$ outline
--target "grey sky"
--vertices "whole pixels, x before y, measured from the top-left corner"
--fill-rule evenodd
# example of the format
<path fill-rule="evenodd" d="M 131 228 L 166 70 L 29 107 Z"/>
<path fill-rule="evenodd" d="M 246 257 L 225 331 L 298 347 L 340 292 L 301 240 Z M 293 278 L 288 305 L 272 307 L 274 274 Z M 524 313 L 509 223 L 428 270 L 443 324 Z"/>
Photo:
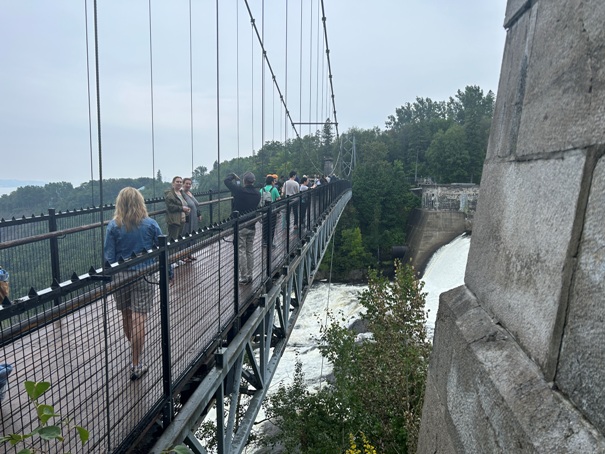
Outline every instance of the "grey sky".
<path fill-rule="evenodd" d="M 200 164 L 210 167 L 217 158 L 216 2 L 192 0 L 192 91 L 190 87 L 189 0 L 152 0 L 153 88 L 153 123 L 152 118 L 148 0 L 105 0 L 98 4 L 103 178 L 153 176 L 154 166 L 167 180 L 176 174 L 187 175 Z M 420 96 L 442 101 L 467 85 L 479 85 L 483 90 L 496 92 L 505 36 L 503 22 L 506 0 L 372 0 L 324 0 L 339 130 L 343 132 L 354 126 L 364 128 L 383 127 L 387 118 L 399 106 Z M 0 148 L 3 159 L 1 178 L 79 183 L 99 175 L 96 123 L 92 2 L 88 3 L 89 58 L 91 67 L 92 137 L 92 160 L 89 139 L 85 14 L 83 1 L 0 0 Z M 261 140 L 282 140 L 295 134 L 284 126 L 283 115 L 267 71 L 265 87 L 265 117 L 261 121 L 261 55 L 243 0 L 220 0 L 219 16 L 220 160 L 249 155 L 261 147 Z M 301 1 L 297 0 L 284 1 L 265 0 L 265 35 L 266 51 L 295 122 L 322 121 L 327 117 L 326 84 L 316 46 L 322 44 L 322 30 L 317 31 L 319 0 L 304 0 L 302 7 L 302 70 L 300 65 L 301 31 Z M 262 29 L 261 0 L 251 0 L 251 6 L 258 28 Z M 309 132 L 308 127 L 301 127 L 301 135 Z M 286 53 L 286 16 L 288 20 Z"/>

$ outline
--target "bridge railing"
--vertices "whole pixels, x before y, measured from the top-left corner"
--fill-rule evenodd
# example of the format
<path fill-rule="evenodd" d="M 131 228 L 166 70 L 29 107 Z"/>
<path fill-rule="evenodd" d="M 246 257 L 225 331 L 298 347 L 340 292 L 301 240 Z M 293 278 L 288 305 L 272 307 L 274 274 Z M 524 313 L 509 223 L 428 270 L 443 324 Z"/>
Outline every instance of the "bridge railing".
<path fill-rule="evenodd" d="M 316 189 L 305 195 L 309 209 L 303 210 L 302 196 L 290 198 L 255 212 L 234 216 L 171 243 L 163 236 L 159 247 L 132 258 L 78 275 L 40 291 L 34 291 L 14 304 L 0 309 L 0 336 L 1 360 L 14 366 L 7 395 L 2 403 L 2 433 L 29 433 L 37 426 L 35 408 L 28 400 L 23 384 L 26 380 L 51 382 L 51 388 L 40 400 L 55 407 L 57 413 L 90 430 L 92 438 L 85 447 L 80 446 L 77 437 L 67 437 L 62 450 L 73 452 L 123 452 L 140 441 L 160 421 L 165 425 L 174 417 L 191 388 L 213 360 L 212 352 L 236 332 L 251 307 L 271 284 L 272 277 L 286 264 L 348 186 L 346 181 Z M 147 316 L 144 359 L 150 371 L 139 380 L 130 381 L 130 341 L 125 337 L 122 312 L 116 310 L 115 295 L 132 282 L 144 278 L 153 285 L 152 308 Z M 255 226 L 253 283 L 245 285 L 238 284 L 237 232 L 240 228 Z M 150 261 L 154 264 L 139 273 L 127 272 L 127 267 Z M 198 260 L 177 266 L 179 259 L 192 254 Z M 294 210 L 298 210 L 301 226 L 295 229 L 293 224 Z M 173 265 L 175 278 L 169 282 L 169 269 Z M 263 247 L 263 239 L 269 239 L 273 232 L 273 240 Z"/>
<path fill-rule="evenodd" d="M 50 208 L 47 214 L 0 221 L 0 265 L 11 273 L 11 291 L 15 298 L 26 295 L 31 288 L 40 289 L 49 286 L 54 280 L 58 282 L 70 278 L 73 273 L 80 274 L 87 272 L 90 266 L 101 266 L 103 254 L 102 247 L 104 235 L 104 227 L 114 214 L 115 205 L 111 204 L 99 207 L 70 210 L 63 212 Z M 231 199 L 229 191 L 209 192 L 195 194 L 201 204 L 202 226 L 212 225 L 219 221 L 218 215 L 222 213 L 223 218 L 228 216 L 231 210 Z M 146 200 L 148 210 L 161 226 L 165 226 L 165 205 L 163 197 Z M 101 215 L 104 221 L 101 227 Z"/>

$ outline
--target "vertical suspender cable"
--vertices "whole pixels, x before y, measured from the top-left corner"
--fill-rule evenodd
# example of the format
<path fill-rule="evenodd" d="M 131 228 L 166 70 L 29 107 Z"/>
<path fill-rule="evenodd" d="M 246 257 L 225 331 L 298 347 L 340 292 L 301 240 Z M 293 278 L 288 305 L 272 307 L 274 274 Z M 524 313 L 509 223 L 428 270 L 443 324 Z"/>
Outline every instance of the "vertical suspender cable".
<path fill-rule="evenodd" d="M 239 0 L 235 0 L 236 6 L 236 107 L 237 149 L 238 164 L 239 166 L 238 170 L 240 175 L 242 174 L 242 171 L 240 155 L 240 102 L 239 79 Z"/>
<path fill-rule="evenodd" d="M 104 219 L 103 202 L 103 179 L 102 156 L 101 123 L 100 100 L 99 52 L 98 39 L 97 0 L 94 0 L 94 27 L 95 49 L 95 73 L 96 93 L 97 115 L 97 134 L 98 148 L 99 170 L 99 192 L 100 202 L 99 204 L 100 228 L 102 232 Z M 111 420 L 109 386 L 110 381 L 109 376 L 109 337 L 107 334 L 108 330 L 107 293 L 106 284 L 103 279 L 103 321 L 105 357 L 105 391 L 106 419 L 106 428 L 111 427 Z M 107 437 L 107 451 L 111 451 L 111 437 Z M 104 265 L 102 267 L 102 275 L 105 274 Z"/>
<path fill-rule="evenodd" d="M 315 92 L 316 94 L 315 119 L 316 122 L 319 122 L 319 79 L 319 67 L 320 69 L 319 61 L 321 53 L 320 52 L 320 32 L 319 21 L 321 18 L 321 10 L 319 7 L 319 0 L 318 1 L 318 22 L 317 33 L 316 56 L 316 85 L 315 83 L 316 88 Z"/>
<path fill-rule="evenodd" d="M 216 0 L 215 4 L 216 10 L 216 111 L 217 133 L 217 188 L 220 188 L 220 182 L 221 178 L 220 173 L 220 165 L 221 161 L 220 154 L 220 88 L 219 80 L 220 82 L 219 45 L 219 0 Z M 218 306 L 219 321 L 218 326 L 219 334 L 221 331 L 221 248 L 221 240 L 218 243 L 218 289 L 219 293 L 218 298 Z M 219 201 L 218 208 L 218 218 L 222 220 L 221 211 L 221 204 Z"/>
<path fill-rule="evenodd" d="M 309 45 L 309 101 L 308 122 L 311 123 L 312 119 L 312 66 L 313 32 L 313 2 L 310 2 L 310 22 Z M 309 123 L 308 133 L 310 136 L 312 127 Z"/>
<path fill-rule="evenodd" d="M 300 33 L 299 56 L 299 122 L 302 122 L 302 89 L 303 83 L 302 85 L 303 63 L 303 1 L 305 0 L 301 0 L 300 17 Z"/>
<path fill-rule="evenodd" d="M 266 64 L 265 60 L 266 52 L 263 47 L 262 52 L 261 65 L 261 76 L 262 80 L 261 87 L 261 149 L 265 143 L 265 64 Z M 261 30 L 262 42 L 264 43 L 265 17 L 265 2 L 266 1 L 262 0 L 262 11 L 261 15 L 262 19 L 262 26 Z"/>
<path fill-rule="evenodd" d="M 153 197 L 156 198 L 156 182 L 155 159 L 155 142 L 154 119 L 154 93 L 153 84 L 154 86 L 153 77 L 153 57 L 152 34 L 152 21 L 151 4 L 151 0 L 148 0 L 148 8 L 149 30 L 149 44 L 150 66 L 150 89 L 151 111 L 151 147 L 152 151 L 153 193 Z"/>
<path fill-rule="evenodd" d="M 255 102 L 254 93 L 254 32 L 254 19 L 251 19 L 251 74 L 251 147 L 254 155 L 254 119 L 255 107 L 254 100 Z M 262 157 L 261 167 L 264 168 L 264 157 Z"/>
<path fill-rule="evenodd" d="M 189 0 L 189 68 L 190 90 L 190 131 L 191 153 L 191 175 L 193 178 L 194 172 L 194 131 L 193 108 L 193 80 L 192 73 L 193 75 L 192 64 L 192 9 L 191 0 Z"/>
<path fill-rule="evenodd" d="M 326 118 L 324 107 L 324 103 L 325 97 L 324 93 L 325 71 L 325 58 L 322 58 L 321 73 L 321 113 L 322 123 L 325 122 Z M 325 36 L 326 35 L 322 34 L 322 49 L 325 53 Z M 322 21 L 325 21 L 325 16 L 324 18 L 322 12 Z"/>
<path fill-rule="evenodd" d="M 285 11 L 286 15 L 285 20 L 286 24 L 285 33 L 285 79 L 284 95 L 285 105 L 287 106 L 288 98 L 288 1 L 286 1 L 286 9 Z M 284 119 L 284 157 L 287 162 L 288 138 L 288 128 L 286 119 Z M 285 106 L 285 113 L 287 117 L 289 114 L 289 109 Z"/>
<path fill-rule="evenodd" d="M 248 11 L 250 15 L 251 21 L 253 28 L 253 32 L 255 32 L 262 50 L 263 58 L 267 68 L 271 74 L 273 83 L 280 97 L 282 103 L 285 110 L 286 115 L 286 119 L 290 121 L 290 124 L 295 133 L 298 138 L 300 138 L 296 125 L 291 118 L 290 113 L 286 104 L 284 96 L 281 91 L 274 72 L 270 62 L 267 55 L 261 36 L 257 28 L 256 28 L 254 19 L 252 13 L 250 9 L 248 0 L 244 0 L 246 4 Z M 287 55 L 287 49 L 286 52 Z"/>
<path fill-rule="evenodd" d="M 85 13 L 85 32 L 86 54 L 87 91 L 88 109 L 89 144 L 90 160 L 91 207 L 95 207 L 94 192 L 93 146 L 92 137 L 92 109 L 90 79 L 90 70 L 89 47 L 88 15 L 87 1 L 84 1 Z M 97 263 L 97 248 L 93 247 L 94 257 L 94 262 Z M 93 232 L 93 243 L 95 243 L 97 231 L 96 229 L 91 232 Z M 102 234 L 102 225 L 100 231 Z"/>
<path fill-rule="evenodd" d="M 329 310 L 330 299 L 331 287 L 332 269 L 334 252 L 334 247 L 335 239 L 334 236 L 331 240 L 332 246 L 331 251 L 330 266 L 328 288 L 328 295 L 326 301 L 326 307 L 325 314 L 324 327 L 327 326 Z M 321 391 L 323 379 L 323 371 L 324 357 L 323 354 L 321 360 L 320 373 L 320 377 L 319 390 Z"/>

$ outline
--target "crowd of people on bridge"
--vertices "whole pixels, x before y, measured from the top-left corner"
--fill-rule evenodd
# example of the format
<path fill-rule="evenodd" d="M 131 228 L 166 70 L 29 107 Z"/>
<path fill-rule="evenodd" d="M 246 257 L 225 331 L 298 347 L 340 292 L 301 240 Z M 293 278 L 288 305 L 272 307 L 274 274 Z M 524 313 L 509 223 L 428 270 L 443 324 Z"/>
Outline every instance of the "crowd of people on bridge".
<path fill-rule="evenodd" d="M 129 372 L 131 380 L 138 380 L 149 370 L 143 359 L 147 316 L 152 309 L 155 278 L 145 275 L 145 270 L 153 265 L 153 261 L 149 260 L 129 267 L 115 276 L 114 281 L 118 284 L 114 297 L 117 309 L 121 312 L 123 333 L 130 344 L 131 360 Z M 104 247 L 105 260 L 109 263 L 115 263 L 121 258 L 127 258 L 158 245 L 162 230 L 156 221 L 149 217 L 143 196 L 136 188 L 128 187 L 121 190 L 116 199 L 115 213 L 107 228 Z M 267 174 L 264 187 L 255 188 L 256 178 L 252 172 L 245 172 L 241 177 L 231 172 L 223 182 L 233 195 L 233 210 L 245 214 L 285 197 L 290 197 L 328 183 L 337 177 L 315 177 L 312 186 L 306 175 L 299 179 L 296 171 L 291 171 L 287 180 L 274 174 Z M 167 234 L 171 240 L 198 231 L 201 220 L 200 204 L 191 191 L 193 179 L 176 176 L 172 180 L 172 187 L 165 192 Z M 252 282 L 254 263 L 253 245 L 256 232 L 256 223 L 243 223 L 239 230 L 238 241 L 239 284 L 246 285 Z M 293 204 L 291 211 L 293 215 L 293 229 L 298 229 L 305 220 L 309 204 L 305 197 L 300 197 Z M 266 228 L 274 228 L 276 220 L 265 216 Z M 190 253 L 179 263 L 186 264 L 197 259 Z M 171 265 L 169 272 L 172 285 L 173 269 Z M 268 239 L 272 242 L 274 232 L 270 232 Z M 301 204 L 299 217 L 298 203 Z M 268 238 L 263 238 L 265 246 Z"/>
<path fill-rule="evenodd" d="M 282 198 L 291 197 L 323 184 L 329 184 L 330 177 L 315 178 L 314 184 L 309 187 L 309 179 L 306 175 L 299 179 L 296 171 L 292 170 L 287 181 L 283 176 L 279 179 L 277 174 L 268 174 L 265 179 L 265 185 L 258 190 L 254 188 L 255 176 L 252 172 L 243 173 L 242 178 L 231 172 L 223 182 L 231 192 L 234 199 L 233 209 L 241 213 L 246 213 L 275 202 Z M 255 224 L 247 225 L 239 230 L 238 243 L 239 284 L 246 285 L 252 282 L 252 272 L 254 268 L 254 255 L 253 251 L 255 232 Z M 289 209 L 293 216 L 293 229 L 298 229 L 304 221 L 310 205 L 307 197 L 303 196 L 293 202 Z M 270 241 L 274 247 L 274 237 L 277 214 L 273 212 L 270 217 L 266 215 L 263 220 L 263 228 L 265 232 L 270 232 L 263 239 L 263 246 L 267 246 Z M 301 204 L 299 217 L 299 203 Z M 333 175 L 331 178 L 336 179 Z"/>

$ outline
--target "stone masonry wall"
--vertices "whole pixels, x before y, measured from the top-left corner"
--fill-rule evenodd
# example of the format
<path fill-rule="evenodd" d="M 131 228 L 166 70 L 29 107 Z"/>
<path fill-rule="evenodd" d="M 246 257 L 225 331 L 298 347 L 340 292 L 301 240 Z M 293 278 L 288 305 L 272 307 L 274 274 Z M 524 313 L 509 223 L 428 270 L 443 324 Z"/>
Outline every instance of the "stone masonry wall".
<path fill-rule="evenodd" d="M 505 22 L 507 35 L 494 116 L 474 226 L 464 286 L 441 295 L 425 401 L 418 452 L 561 452 L 605 452 L 605 394 L 602 389 L 605 377 L 605 147 L 605 2 L 601 0 L 508 0 Z"/>

